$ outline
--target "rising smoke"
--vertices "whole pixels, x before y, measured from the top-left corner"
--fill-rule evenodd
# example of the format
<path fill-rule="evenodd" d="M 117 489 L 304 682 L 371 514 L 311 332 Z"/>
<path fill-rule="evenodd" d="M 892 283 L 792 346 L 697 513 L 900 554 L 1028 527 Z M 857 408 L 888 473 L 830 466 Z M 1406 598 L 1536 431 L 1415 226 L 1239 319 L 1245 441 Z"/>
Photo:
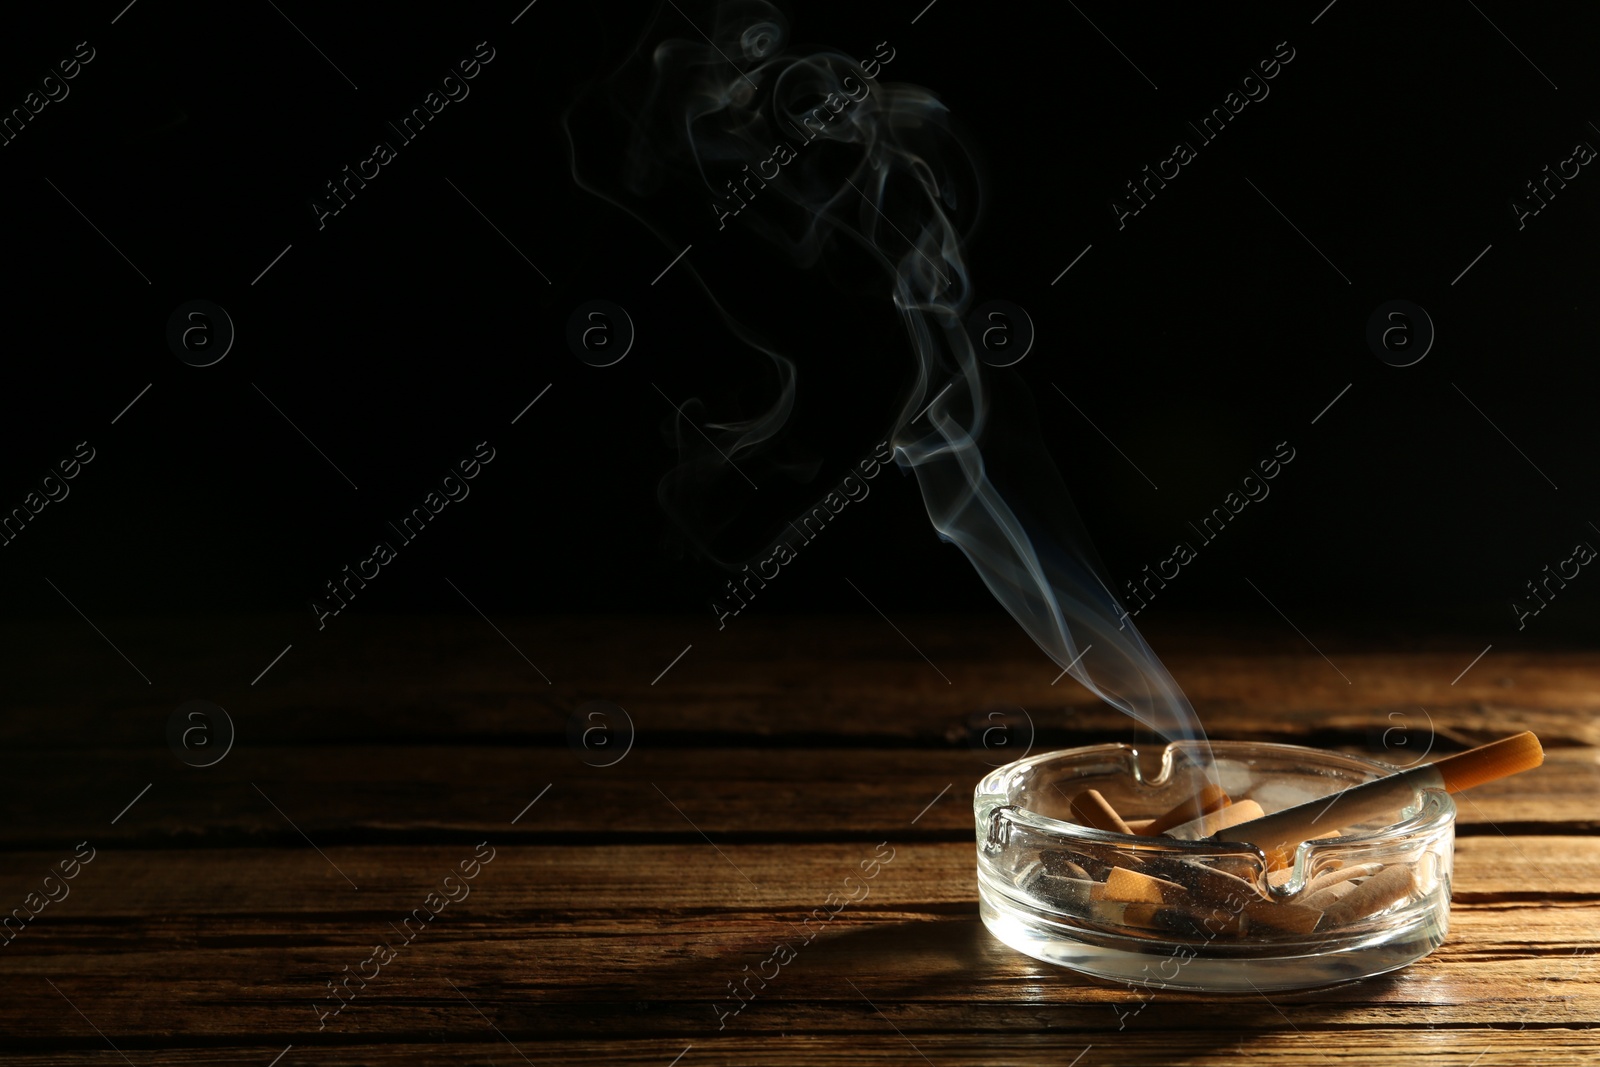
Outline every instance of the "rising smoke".
<path fill-rule="evenodd" d="M 1184 695 L 1109 591 L 1081 523 L 1034 429 L 1030 401 L 1014 402 L 1021 383 L 981 363 L 963 326 L 974 290 L 963 250 L 978 215 L 976 170 L 940 99 L 924 87 L 884 80 L 897 51 L 885 40 L 865 62 L 833 49 L 793 50 L 786 18 L 762 0 L 723 3 L 700 37 L 676 7 L 661 13 L 672 32 L 634 64 L 634 119 L 623 165 L 622 187 L 643 203 L 672 176 L 688 176 L 703 197 L 708 246 L 721 229 L 747 228 L 806 269 L 856 250 L 877 263 L 882 291 L 903 322 L 912 355 L 910 381 L 888 431 L 898 464 L 914 473 L 938 536 L 959 546 L 994 596 L 1055 662 L 1098 696 L 1166 738 L 1204 738 L 1198 720 Z M 728 327 L 772 361 L 779 385 L 771 405 L 756 418 L 706 425 L 714 450 L 689 426 L 678 431 L 681 462 L 662 482 L 664 502 L 711 478 L 713 472 L 764 450 L 793 410 L 797 361 L 758 340 L 723 311 Z M 601 194 L 574 166 L 574 178 Z"/>

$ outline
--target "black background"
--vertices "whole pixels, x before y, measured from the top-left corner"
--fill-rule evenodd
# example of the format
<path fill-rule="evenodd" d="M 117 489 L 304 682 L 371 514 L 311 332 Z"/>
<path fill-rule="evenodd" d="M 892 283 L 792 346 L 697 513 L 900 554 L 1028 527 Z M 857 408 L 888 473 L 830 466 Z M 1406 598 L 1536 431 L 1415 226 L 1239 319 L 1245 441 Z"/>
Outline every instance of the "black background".
<path fill-rule="evenodd" d="M 354 566 L 454 463 L 487 439 L 497 458 L 350 606 L 353 613 L 470 611 L 451 582 L 487 613 L 710 613 L 725 573 L 690 547 L 706 535 L 721 558 L 743 563 L 885 438 L 910 386 L 913 360 L 886 288 L 797 269 L 735 222 L 721 232 L 705 202 L 664 196 L 639 219 L 579 187 L 562 113 L 630 81 L 605 81 L 667 36 L 699 41 L 716 20 L 708 5 L 535 3 L 428 9 L 369 4 L 201 6 L 140 0 L 9 19 L 0 50 L 0 107 L 18 106 L 36 79 L 87 39 L 97 56 L 0 156 L 8 260 L 0 509 L 16 507 L 56 459 L 87 439 L 97 457 L 0 555 L 0 610 L 17 619 L 71 616 L 52 581 L 90 618 L 171 615 L 194 625 L 234 612 L 303 611 L 345 564 Z M 1510 201 L 1581 140 L 1597 145 L 1592 14 L 1577 5 L 1336 5 L 999 7 L 910 3 L 789 7 L 795 41 L 865 56 L 886 40 L 896 52 L 882 79 L 923 84 L 945 101 L 983 175 L 983 210 L 967 255 L 976 295 L 1026 307 L 1039 333 L 1032 353 L 1001 377 L 1032 392 L 1045 442 L 1117 585 L 1158 560 L 1283 440 L 1297 458 L 1156 600 L 1140 622 L 1205 615 L 1283 627 L 1250 580 L 1305 631 L 1331 627 L 1385 641 L 1471 628 L 1508 644 L 1586 640 L 1600 580 L 1582 574 L 1520 634 L 1510 604 L 1525 582 L 1600 535 L 1594 499 L 1592 250 L 1600 183 L 1588 167 L 1519 232 Z M 930 528 L 914 480 L 890 468 L 764 591 L 755 612 L 868 612 L 850 577 L 886 612 L 997 611 L 970 566 Z M 725 531 L 684 530 L 656 490 L 675 462 L 672 401 L 701 400 L 700 422 L 748 417 L 771 401 L 768 361 L 725 328 L 708 292 L 798 365 L 798 408 L 771 457 L 717 486 L 741 517 Z M 320 231 L 309 203 L 483 39 L 496 51 L 472 86 Z M 1120 231 L 1109 202 L 1284 40 L 1295 58 L 1195 161 Z M 626 359 L 606 369 L 580 363 L 563 339 L 572 309 L 596 297 L 625 306 L 639 334 Z M 238 330 L 229 356 L 207 369 L 184 365 L 166 345 L 167 316 L 196 297 L 224 305 Z M 1372 309 L 1395 298 L 1424 306 L 1439 334 L 1427 358 L 1405 369 L 1380 362 L 1364 338 Z M 604 185 L 627 117 L 577 110 L 578 169 Z"/>

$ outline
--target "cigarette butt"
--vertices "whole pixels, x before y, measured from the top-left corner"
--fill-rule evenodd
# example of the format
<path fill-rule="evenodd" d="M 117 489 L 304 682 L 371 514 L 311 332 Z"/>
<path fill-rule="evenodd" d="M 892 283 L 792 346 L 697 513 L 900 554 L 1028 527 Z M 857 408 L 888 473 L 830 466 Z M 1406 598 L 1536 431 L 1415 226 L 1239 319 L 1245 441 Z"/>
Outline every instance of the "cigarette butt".
<path fill-rule="evenodd" d="M 1048 872 L 1041 867 L 1033 872 L 1022 881 L 1021 888 L 1026 892 L 1045 900 L 1058 907 L 1080 908 L 1089 898 L 1091 887 L 1096 884 L 1086 879 L 1079 879 L 1059 876 Z"/>
<path fill-rule="evenodd" d="M 1227 828 L 1262 817 L 1265 813 L 1260 804 L 1252 799 L 1244 799 L 1192 820 L 1173 827 L 1165 831 L 1167 836 L 1185 840 L 1196 840 L 1210 837 Z"/>
<path fill-rule="evenodd" d="M 1269 869 L 1267 877 L 1269 885 L 1275 888 L 1283 886 L 1293 879 L 1294 873 L 1292 866 L 1286 867 L 1276 867 Z"/>
<path fill-rule="evenodd" d="M 1125 823 L 1133 834 L 1138 835 L 1146 835 L 1150 833 L 1149 826 L 1156 820 L 1150 819 L 1141 819 L 1137 820 L 1126 820 Z"/>
<path fill-rule="evenodd" d="M 1346 880 L 1330 884 L 1314 892 L 1304 895 L 1299 902 L 1307 907 L 1325 910 L 1360 886 L 1354 881 Z"/>
<path fill-rule="evenodd" d="M 1334 903 L 1324 911 L 1319 929 L 1331 929 L 1376 912 L 1409 895 L 1415 887 L 1415 876 L 1410 864 L 1391 864 L 1364 880 L 1353 890 Z"/>
<path fill-rule="evenodd" d="M 1190 865 L 1195 871 L 1192 877 L 1178 879 L 1190 887 L 1196 897 L 1207 902 L 1251 901 L 1266 900 L 1255 884 L 1241 877 L 1195 863 Z"/>
<path fill-rule="evenodd" d="M 1090 904 L 1089 918 L 1105 924 L 1172 933 L 1208 939 L 1224 933 L 1236 935 L 1244 932 L 1245 924 L 1239 915 L 1219 909 L 1196 909 L 1141 902 L 1099 900 Z"/>
<path fill-rule="evenodd" d="M 1347 882 L 1353 879 L 1372 876 L 1382 870 L 1382 865 L 1377 863 L 1362 863 L 1323 872 L 1310 879 L 1302 890 L 1302 895 L 1313 894 L 1339 883 Z"/>
<path fill-rule="evenodd" d="M 1156 866 L 1167 879 L 1155 878 L 1119 868 L 1113 869 L 1103 892 L 1106 900 L 1133 898 L 1151 903 L 1157 895 L 1172 910 L 1184 912 L 1183 924 L 1200 929 L 1199 936 L 1215 936 L 1222 933 L 1240 934 L 1255 928 L 1304 934 L 1316 930 L 1322 911 L 1299 903 L 1281 903 L 1264 896 L 1254 882 L 1196 861 L 1175 861 Z M 1167 887 L 1176 884 L 1188 890 L 1188 896 L 1180 896 Z"/>
<path fill-rule="evenodd" d="M 1324 858 L 1321 862 L 1330 866 L 1308 879 L 1299 892 L 1303 894 L 1319 890 L 1335 882 L 1367 876 L 1376 873 L 1383 865 L 1376 863 L 1366 863 L 1345 867 L 1340 860 Z M 1281 866 L 1275 866 L 1269 863 L 1268 880 L 1270 887 L 1279 888 L 1293 880 L 1295 872 L 1292 862 Z"/>
<path fill-rule="evenodd" d="M 1103 892 L 1105 900 L 1129 902 L 1156 903 L 1173 903 L 1185 900 L 1190 893 L 1183 885 L 1121 867 L 1114 867 L 1108 875 Z"/>
<path fill-rule="evenodd" d="M 1242 912 L 1252 927 L 1263 926 L 1277 930 L 1303 934 L 1316 930 L 1325 913 L 1316 908 L 1299 904 L 1279 903 L 1268 901 L 1253 901 L 1243 907 Z"/>
<path fill-rule="evenodd" d="M 1165 906 L 1156 913 L 1155 921 L 1167 929 L 1191 937 L 1209 940 L 1224 934 L 1237 936 L 1247 932 L 1248 923 L 1239 911 L 1214 907 L 1191 907 Z"/>
<path fill-rule="evenodd" d="M 1082 866 L 1073 860 L 1071 853 L 1060 850 L 1042 850 L 1040 854 L 1040 859 L 1046 871 L 1054 875 L 1083 880 L 1091 880 L 1089 872 Z"/>
<path fill-rule="evenodd" d="M 1187 887 L 1197 903 L 1218 903 L 1222 902 L 1267 899 L 1250 879 L 1219 869 L 1199 860 L 1159 858 L 1152 858 L 1146 866 L 1150 873 Z"/>
<path fill-rule="evenodd" d="M 1115 901 L 1097 899 L 1090 902 L 1089 915 L 1093 920 L 1110 925 L 1125 925 L 1150 929 L 1163 929 L 1162 925 L 1157 922 L 1158 905 L 1148 903 Z"/>
<path fill-rule="evenodd" d="M 1285 872 L 1283 876 L 1286 882 L 1291 875 L 1296 852 L 1300 842 L 1294 842 L 1283 846 L 1265 851 L 1269 872 Z M 1333 830 L 1308 837 L 1307 841 L 1336 838 L 1341 836 L 1341 830 Z"/>
<path fill-rule="evenodd" d="M 1105 831 L 1131 835 L 1131 830 L 1115 810 L 1097 790 L 1089 789 L 1077 795 L 1071 802 L 1071 811 L 1076 820 L 1082 824 Z"/>
<path fill-rule="evenodd" d="M 1211 937 L 1222 935 L 1240 936 L 1247 931 L 1248 924 L 1242 913 L 1225 909 L 1212 909 L 1201 921 L 1202 936 Z"/>
<path fill-rule="evenodd" d="M 1150 821 L 1149 825 L 1137 832 L 1154 835 L 1212 813 L 1231 804 L 1231 800 L 1221 788 L 1213 783 L 1209 783 L 1197 793 Z"/>

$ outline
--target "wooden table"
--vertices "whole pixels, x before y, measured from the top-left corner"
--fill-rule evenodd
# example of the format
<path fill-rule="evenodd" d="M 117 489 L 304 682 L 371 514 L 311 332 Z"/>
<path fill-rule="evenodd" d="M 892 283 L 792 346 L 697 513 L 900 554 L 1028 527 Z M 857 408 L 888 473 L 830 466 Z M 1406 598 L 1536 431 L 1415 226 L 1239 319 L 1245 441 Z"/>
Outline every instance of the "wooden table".
<path fill-rule="evenodd" d="M 1600 657 L 1587 652 L 1491 653 L 1451 684 L 1485 642 L 1448 641 L 1407 653 L 1322 642 L 1337 670 L 1293 635 L 1163 636 L 1155 641 L 1215 737 L 1296 740 L 1411 759 L 1430 741 L 1438 754 L 1530 727 L 1548 746 L 1545 768 L 1477 791 L 1461 809 L 1451 936 L 1434 955 L 1395 975 L 1310 994 L 1205 996 L 1163 991 L 1120 1031 L 1118 1014 L 1143 995 L 1036 962 L 995 942 L 977 918 L 970 790 L 998 753 L 980 741 L 994 723 L 1013 723 L 1011 755 L 1027 741 L 1025 719 L 986 716 L 1009 701 L 1032 718 L 1035 750 L 1132 736 L 1127 723 L 1090 700 L 1004 620 L 897 619 L 916 649 L 880 619 L 766 619 L 752 614 L 718 633 L 705 619 L 498 621 L 503 637 L 478 618 L 348 618 L 311 637 L 305 618 L 259 618 L 212 626 L 122 620 L 115 631 L 137 635 L 148 686 L 77 620 L 3 631 L 10 675 L 0 908 L 20 907 L 86 841 L 94 856 L 0 951 L 0 1033 L 7 1065 L 110 1064 L 316 1065 L 622 1063 L 655 1067 L 761 1063 L 1104 1064 L 1572 1064 L 1600 1062 L 1600 815 Z M 232 751 L 212 767 L 186 767 L 165 741 L 172 710 L 193 697 L 222 704 L 238 732 Z M 875 856 L 883 859 L 864 899 L 845 907 L 741 1008 L 728 989 L 797 939 L 794 926 Z M 614 766 L 589 766 L 625 751 L 625 729 L 614 721 L 605 751 L 568 745 L 568 716 L 587 700 L 612 700 L 631 716 L 637 739 Z M 328 984 L 360 972 L 341 1011 Z M 295 646 L 253 686 L 247 683 L 288 642 Z"/>

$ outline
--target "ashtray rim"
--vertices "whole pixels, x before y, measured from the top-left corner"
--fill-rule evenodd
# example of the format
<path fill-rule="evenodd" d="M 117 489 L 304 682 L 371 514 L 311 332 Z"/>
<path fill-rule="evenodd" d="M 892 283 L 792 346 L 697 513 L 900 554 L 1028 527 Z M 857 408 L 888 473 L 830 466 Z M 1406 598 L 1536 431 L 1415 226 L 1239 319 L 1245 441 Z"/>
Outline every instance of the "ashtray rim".
<path fill-rule="evenodd" d="M 1212 750 L 1216 756 L 1224 756 L 1230 748 L 1288 758 L 1311 754 L 1324 767 L 1330 760 L 1345 761 L 1354 769 L 1376 772 L 1374 778 L 1386 777 L 1406 769 L 1355 754 L 1288 743 L 1240 740 L 1177 740 L 1162 745 L 1159 772 L 1148 780 L 1141 772 L 1139 747 L 1125 742 L 1106 742 L 1034 754 L 994 769 L 977 782 L 973 800 L 974 813 L 981 818 L 998 807 L 1009 808 L 1010 817 L 1037 832 L 1103 844 L 1134 845 L 1192 855 L 1237 854 L 1263 856 L 1260 847 L 1245 841 L 1189 840 L 1106 831 L 1042 814 L 1017 804 L 1008 789 L 986 788 L 1022 771 L 1068 758 L 1116 752 L 1124 756 L 1134 782 L 1144 785 L 1159 785 L 1170 780 L 1178 753 L 1186 749 Z M 1433 832 L 1454 823 L 1459 812 L 1453 798 L 1443 789 L 1419 786 L 1417 811 L 1396 823 L 1363 833 L 1343 835 L 1330 839 L 1313 839 L 1301 844 L 1300 851 L 1387 844 L 1417 835 Z"/>

